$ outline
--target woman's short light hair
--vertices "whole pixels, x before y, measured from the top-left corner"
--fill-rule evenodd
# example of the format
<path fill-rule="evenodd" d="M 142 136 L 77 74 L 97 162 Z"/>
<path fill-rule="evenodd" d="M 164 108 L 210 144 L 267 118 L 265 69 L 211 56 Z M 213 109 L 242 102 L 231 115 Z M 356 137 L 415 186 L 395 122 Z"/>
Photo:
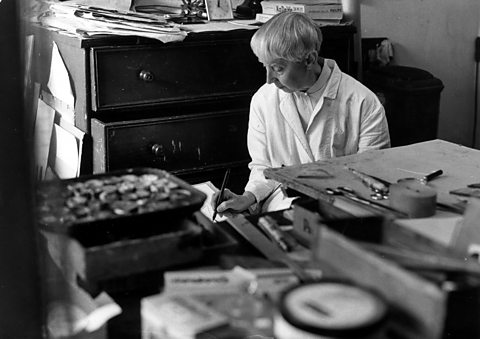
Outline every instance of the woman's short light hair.
<path fill-rule="evenodd" d="M 320 52 L 322 40 L 322 34 L 319 27 L 308 17 L 302 13 L 290 12 L 284 12 L 276 15 L 260 27 L 251 40 L 251 48 L 260 61 L 264 63 L 269 63 L 276 59 L 282 59 L 293 62 L 301 62 L 310 52 L 315 51 Z"/>

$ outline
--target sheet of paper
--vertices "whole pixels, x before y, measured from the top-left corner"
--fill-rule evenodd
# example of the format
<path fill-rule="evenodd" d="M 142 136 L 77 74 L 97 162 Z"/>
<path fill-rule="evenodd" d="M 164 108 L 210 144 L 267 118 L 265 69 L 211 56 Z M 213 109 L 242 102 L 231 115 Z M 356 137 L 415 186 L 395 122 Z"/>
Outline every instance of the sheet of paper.
<path fill-rule="evenodd" d="M 80 159 L 79 144 L 75 136 L 56 124 L 54 126 L 54 137 L 53 137 L 51 150 L 54 164 L 52 167 L 55 172 L 61 179 L 74 178 L 79 175 L 80 163 Z"/>
<path fill-rule="evenodd" d="M 120 11 L 127 11 L 130 9 L 132 1 L 130 0 L 74 0 L 73 3 L 92 6 L 100 8 L 105 8 L 112 9 Z"/>
<path fill-rule="evenodd" d="M 211 220 L 212 220 L 214 212 L 214 211 L 211 204 L 212 202 L 212 198 L 214 193 L 219 191 L 219 189 L 209 181 L 208 181 L 206 182 L 205 182 L 193 185 L 194 187 L 207 195 L 207 197 L 202 207 L 201 208 L 201 212 L 207 217 Z M 217 214 L 216 219 L 216 221 L 224 221 L 228 218 L 227 217 L 226 215 L 221 215 Z"/>
<path fill-rule="evenodd" d="M 47 86 L 51 92 L 55 97 L 63 102 L 73 111 L 75 102 L 74 96 L 71 85 L 70 77 L 67 69 L 64 63 L 57 45 L 53 42 L 50 71 L 50 75 Z M 69 122 L 73 123 L 73 120 Z"/>
<path fill-rule="evenodd" d="M 43 101 L 39 99 L 37 105 L 37 111 L 35 120 L 34 133 L 35 164 L 35 176 L 38 181 L 44 179 L 47 166 L 54 122 L 55 113 L 54 109 L 49 106 Z"/>

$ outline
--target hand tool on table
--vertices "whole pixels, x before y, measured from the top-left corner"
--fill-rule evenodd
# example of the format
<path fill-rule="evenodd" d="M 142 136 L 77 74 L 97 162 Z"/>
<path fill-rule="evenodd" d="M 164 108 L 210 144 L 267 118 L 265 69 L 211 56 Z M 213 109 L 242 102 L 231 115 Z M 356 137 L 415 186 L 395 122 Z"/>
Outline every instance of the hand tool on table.
<path fill-rule="evenodd" d="M 389 188 L 387 184 L 381 180 L 365 173 L 350 167 L 346 168 L 353 173 L 357 177 L 371 190 L 373 191 L 371 198 L 377 200 L 388 199 Z"/>
<path fill-rule="evenodd" d="M 406 214 L 398 210 L 387 205 L 384 205 L 375 201 L 372 201 L 362 197 L 355 193 L 355 191 L 349 187 L 345 186 L 340 186 L 335 189 L 331 188 L 325 188 L 325 192 L 330 195 L 337 195 L 342 196 L 352 201 L 375 208 L 383 212 L 388 211 L 395 214 L 397 217 L 401 217 L 403 218 L 408 217 Z"/>
<path fill-rule="evenodd" d="M 288 266 L 301 282 L 305 282 L 315 280 L 309 273 L 304 270 L 304 269 L 276 244 L 272 242 L 245 217 L 241 214 L 237 214 L 227 219 L 227 222 L 243 237 L 268 259 L 274 261 L 281 262 Z"/>
<path fill-rule="evenodd" d="M 399 179 L 397 182 L 409 181 L 413 181 L 415 180 L 419 181 L 423 184 L 427 184 L 430 181 L 439 176 L 443 174 L 443 170 L 439 169 L 440 170 L 437 170 L 427 174 L 424 176 L 420 178 L 416 178 L 412 177 Z"/>
<path fill-rule="evenodd" d="M 428 174 L 421 178 L 410 178 L 398 179 L 399 182 L 412 180 L 410 181 L 420 182 L 425 184 L 437 177 L 443 174 L 443 170 L 439 169 Z M 437 201 L 436 204 L 437 209 L 441 209 L 447 211 L 458 214 L 464 214 L 465 206 L 458 206 L 449 204 L 441 203 Z M 367 175 L 374 179 L 379 181 L 389 188 L 390 193 L 390 186 L 393 184 L 383 179 L 379 178 L 375 176 Z M 372 199 L 375 199 L 375 196 L 372 196 Z"/>

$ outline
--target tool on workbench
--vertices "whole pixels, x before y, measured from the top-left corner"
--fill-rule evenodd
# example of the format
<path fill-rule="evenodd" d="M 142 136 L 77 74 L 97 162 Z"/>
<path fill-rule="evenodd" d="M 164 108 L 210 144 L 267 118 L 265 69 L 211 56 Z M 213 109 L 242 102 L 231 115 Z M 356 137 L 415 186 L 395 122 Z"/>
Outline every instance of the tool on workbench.
<path fill-rule="evenodd" d="M 412 182 L 419 182 L 425 184 L 444 173 L 443 170 L 439 169 L 428 174 L 421 178 L 406 178 L 397 180 L 402 184 L 399 186 L 404 186 L 405 183 Z M 449 204 L 443 203 L 436 201 L 436 209 L 440 209 L 446 211 L 458 214 L 463 214 L 465 210 L 465 204 L 460 203 L 458 204 Z M 381 182 L 389 188 L 390 205 L 394 207 L 396 206 L 399 199 L 402 203 L 405 201 L 404 195 L 402 193 L 400 198 L 397 197 L 397 191 L 395 187 L 394 190 L 396 190 L 394 200 L 395 200 L 392 204 L 391 197 L 391 187 L 392 183 L 380 178 L 374 176 L 370 176 L 373 178 Z M 416 206 L 418 205 L 415 201 L 411 205 Z M 373 194 L 371 198 L 378 201 Z M 423 187 L 419 188 L 423 191 Z M 455 194 L 454 192 L 450 192 L 451 194 Z M 479 197 L 480 195 L 480 189 L 479 191 Z"/>
<path fill-rule="evenodd" d="M 443 174 L 443 170 L 439 169 L 427 174 L 424 176 L 420 178 L 411 177 L 399 179 L 397 182 L 412 181 L 418 181 L 423 184 L 427 184 L 430 181 L 439 176 Z"/>
<path fill-rule="evenodd" d="M 371 197 L 376 200 L 388 199 L 389 187 L 382 181 L 367 174 L 350 167 L 346 168 L 353 173 L 357 177 L 373 192 Z"/>
<path fill-rule="evenodd" d="M 384 205 L 375 201 L 372 201 L 362 197 L 355 193 L 355 191 L 349 187 L 345 186 L 340 186 L 335 189 L 331 188 L 325 188 L 325 192 L 330 195 L 337 195 L 342 196 L 350 200 L 358 203 L 364 205 L 370 206 L 384 212 L 389 211 L 387 212 L 393 213 L 398 217 L 404 218 L 408 216 L 400 211 L 387 205 Z"/>
<path fill-rule="evenodd" d="M 480 183 L 474 183 L 472 184 L 468 184 L 467 187 L 470 188 L 480 188 Z"/>

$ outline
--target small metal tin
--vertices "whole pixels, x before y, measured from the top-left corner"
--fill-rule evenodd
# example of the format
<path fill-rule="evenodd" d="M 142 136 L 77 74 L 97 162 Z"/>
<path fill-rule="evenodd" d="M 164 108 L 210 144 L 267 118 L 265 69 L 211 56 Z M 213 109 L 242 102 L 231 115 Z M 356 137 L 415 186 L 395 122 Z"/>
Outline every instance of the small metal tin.
<path fill-rule="evenodd" d="M 307 338 L 312 339 L 337 339 L 342 338 L 347 339 L 379 339 L 383 336 L 387 317 L 388 309 L 386 302 L 377 294 L 369 290 L 344 282 L 327 280 L 296 285 L 290 288 L 282 293 L 279 310 L 274 319 L 274 334 L 277 339 Z"/>

